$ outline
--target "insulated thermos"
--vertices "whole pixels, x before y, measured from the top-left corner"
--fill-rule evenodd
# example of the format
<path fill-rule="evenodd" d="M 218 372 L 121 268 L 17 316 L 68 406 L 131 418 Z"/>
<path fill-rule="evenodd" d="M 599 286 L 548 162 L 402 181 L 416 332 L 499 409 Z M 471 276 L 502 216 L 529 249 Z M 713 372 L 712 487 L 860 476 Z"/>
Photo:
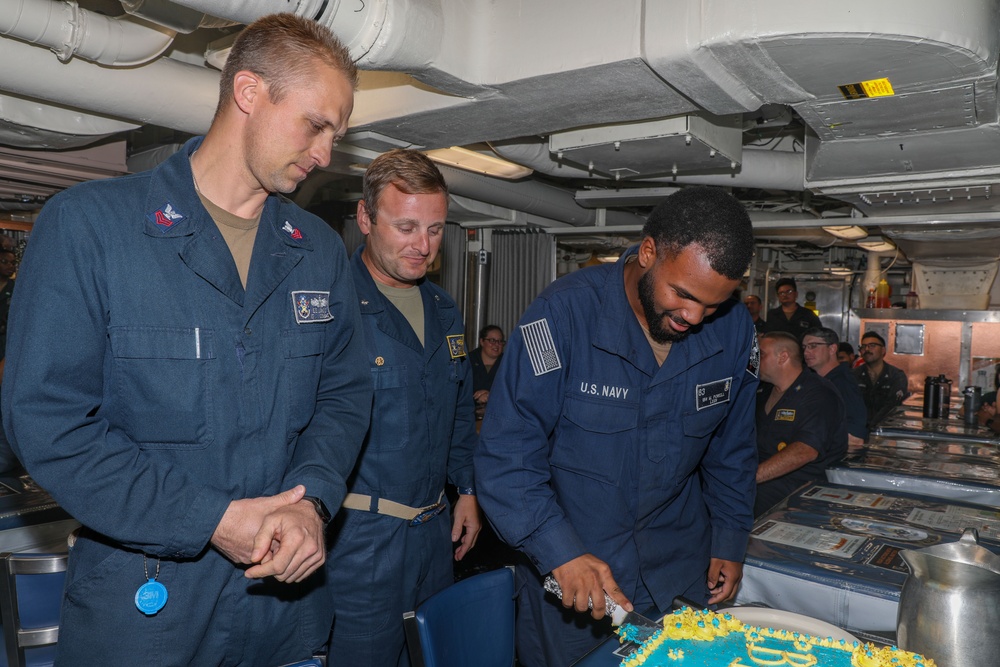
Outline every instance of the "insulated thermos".
<path fill-rule="evenodd" d="M 938 376 L 926 376 L 924 390 L 923 415 L 926 418 L 948 418 L 950 414 L 950 406 L 951 380 L 942 374 Z"/>
<path fill-rule="evenodd" d="M 968 386 L 963 390 L 964 422 L 968 425 L 977 425 L 977 413 L 981 405 L 981 388 L 977 386 Z"/>

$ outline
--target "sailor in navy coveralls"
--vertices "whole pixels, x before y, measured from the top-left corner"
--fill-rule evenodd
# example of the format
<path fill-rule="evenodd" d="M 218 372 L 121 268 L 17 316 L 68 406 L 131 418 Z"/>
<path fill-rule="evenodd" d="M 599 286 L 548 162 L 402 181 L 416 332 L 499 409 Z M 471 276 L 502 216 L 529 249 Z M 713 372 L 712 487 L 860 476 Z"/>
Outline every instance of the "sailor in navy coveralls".
<path fill-rule="evenodd" d="M 605 592 L 627 608 L 666 610 L 679 593 L 701 603 L 729 598 L 742 575 L 742 563 L 752 522 L 756 457 L 753 414 L 759 358 L 754 327 L 746 308 L 730 297 L 753 256 L 752 225 L 739 202 L 717 189 L 699 188 L 677 192 L 655 209 L 645 226 L 643 240 L 615 264 L 580 270 L 550 285 L 528 309 L 512 336 L 493 388 L 475 459 L 478 492 L 485 514 L 507 542 L 523 551 L 530 563 L 518 568 L 518 656 L 523 665 L 565 666 L 607 635 L 610 626 L 582 614 L 592 598 L 595 618 L 603 617 Z M 543 593 L 541 578 L 552 572 L 564 590 L 563 603 Z"/>
<path fill-rule="evenodd" d="M 85 527 L 70 552 L 57 655 L 58 665 L 147 666 L 210 665 L 271 667 L 309 658 L 326 643 L 332 618 L 331 590 L 324 586 L 323 517 L 339 507 L 368 423 L 372 389 L 365 362 L 358 304 L 343 243 L 327 224 L 275 193 L 292 191 L 311 169 L 328 163 L 333 142 L 346 132 L 356 74 L 348 53 L 325 28 L 287 14 L 256 21 L 236 40 L 223 77 L 220 112 L 204 140 L 197 138 L 152 171 L 73 187 L 50 200 L 34 227 L 11 308 L 12 329 L 3 388 L 4 428 L 32 477 Z"/>
<path fill-rule="evenodd" d="M 371 426 L 342 511 L 334 523 L 328 578 L 335 593 L 336 613 L 330 651 L 334 663 L 359 667 L 390 667 L 409 664 L 401 615 L 453 582 L 453 563 L 469 552 L 479 532 L 480 517 L 473 484 L 472 455 L 476 440 L 471 370 L 464 339 L 464 325 L 456 304 L 447 293 L 424 276 L 440 249 L 447 212 L 447 186 L 435 165 L 418 151 L 394 150 L 375 158 L 365 174 L 364 199 L 358 204 L 358 223 L 367 241 L 351 259 L 366 338 L 366 366 L 375 387 Z M 449 512 L 443 490 L 449 482 L 459 493 L 453 512 Z M 452 542 L 461 542 L 453 554 Z"/>

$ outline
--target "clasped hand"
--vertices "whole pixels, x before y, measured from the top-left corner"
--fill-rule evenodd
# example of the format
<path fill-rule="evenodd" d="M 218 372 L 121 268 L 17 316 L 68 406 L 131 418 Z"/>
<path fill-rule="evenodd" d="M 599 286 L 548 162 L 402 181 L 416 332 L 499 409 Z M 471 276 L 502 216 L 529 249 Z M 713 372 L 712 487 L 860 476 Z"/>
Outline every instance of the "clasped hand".
<path fill-rule="evenodd" d="M 231 502 L 212 536 L 211 544 L 233 563 L 252 565 L 245 572 L 246 578 L 261 578 L 272 576 L 280 582 L 295 583 L 304 580 L 325 562 L 325 550 L 322 520 L 311 502 L 302 500 L 307 490 L 303 485 L 298 486 L 273 496 L 235 500 Z"/>

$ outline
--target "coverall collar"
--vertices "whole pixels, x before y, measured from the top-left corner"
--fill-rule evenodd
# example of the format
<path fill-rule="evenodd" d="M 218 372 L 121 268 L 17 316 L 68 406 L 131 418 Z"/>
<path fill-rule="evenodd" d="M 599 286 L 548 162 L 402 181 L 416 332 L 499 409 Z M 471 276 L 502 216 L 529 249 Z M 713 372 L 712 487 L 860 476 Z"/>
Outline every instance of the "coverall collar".
<path fill-rule="evenodd" d="M 189 268 L 237 304 L 248 309 L 248 318 L 280 284 L 302 258 L 304 252 L 314 249 L 310 240 L 282 214 L 291 204 L 278 195 L 269 195 L 265 203 L 256 237 L 245 291 L 240 280 L 230 251 L 211 217 L 202 205 L 194 188 L 189 156 L 201 145 L 202 136 L 188 141 L 183 148 L 153 170 L 145 208 L 144 233 L 152 238 L 167 239 L 191 237 L 180 250 L 180 257 Z"/>
<path fill-rule="evenodd" d="M 386 335 L 417 351 L 423 351 L 425 357 L 430 357 L 445 342 L 446 334 L 451 328 L 457 315 L 455 307 L 450 301 L 442 299 L 427 286 L 427 278 L 423 279 L 417 287 L 420 292 L 424 309 L 424 345 L 420 346 L 420 341 L 407 320 L 379 290 L 362 258 L 364 244 L 355 251 L 351 260 L 357 280 L 356 285 L 360 300 L 360 310 L 363 315 L 370 314 L 375 315 L 377 327 Z"/>

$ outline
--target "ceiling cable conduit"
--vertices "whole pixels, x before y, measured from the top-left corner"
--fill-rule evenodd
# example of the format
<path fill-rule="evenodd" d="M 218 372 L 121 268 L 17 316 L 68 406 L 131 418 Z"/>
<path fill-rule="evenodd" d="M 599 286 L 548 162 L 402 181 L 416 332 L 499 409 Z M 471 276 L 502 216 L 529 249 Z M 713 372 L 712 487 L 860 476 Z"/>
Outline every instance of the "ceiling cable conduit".
<path fill-rule="evenodd" d="M 744 147 L 742 151 L 742 163 L 740 172 L 729 174 L 696 174 L 672 176 L 630 178 L 627 182 L 640 183 L 659 183 L 683 185 L 713 185 L 723 187 L 740 187 L 799 191 L 804 190 L 805 154 L 785 151 L 761 150 Z M 490 145 L 501 157 L 550 176 L 568 178 L 606 180 L 608 176 L 591 172 L 554 159 L 545 140 L 533 142 L 494 142 Z"/>
<path fill-rule="evenodd" d="M 104 16 L 79 7 L 76 2 L 52 0 L 3 0 L 6 6 L 0 13 L 0 34 L 50 48 L 63 63 L 74 57 L 113 67 L 127 67 L 145 64 L 162 54 L 172 43 L 176 32 L 130 17 L 116 18 Z"/>

